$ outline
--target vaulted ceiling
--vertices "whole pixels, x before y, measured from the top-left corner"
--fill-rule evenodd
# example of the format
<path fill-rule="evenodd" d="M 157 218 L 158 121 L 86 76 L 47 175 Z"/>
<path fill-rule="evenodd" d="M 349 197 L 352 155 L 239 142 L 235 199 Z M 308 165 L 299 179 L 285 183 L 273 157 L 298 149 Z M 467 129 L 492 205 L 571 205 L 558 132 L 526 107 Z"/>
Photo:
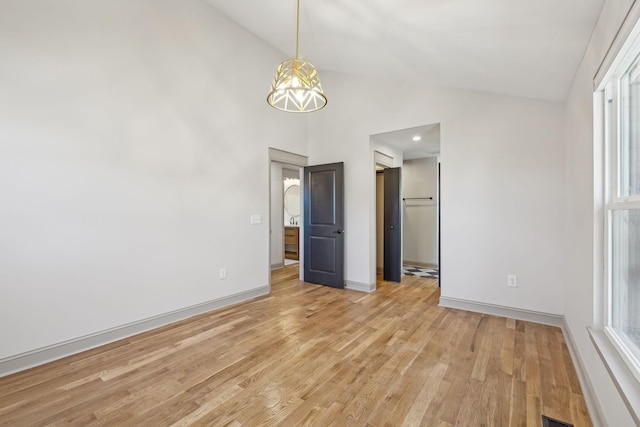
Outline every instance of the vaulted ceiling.
<path fill-rule="evenodd" d="M 590 37 L 604 0 L 369 0 L 301 0 L 300 54 L 320 69 L 360 75 L 424 80 L 436 85 L 491 92 L 558 102 L 564 101 Z M 283 59 L 295 55 L 295 22 L 296 0 L 207 0 L 212 6 L 283 53 Z"/>

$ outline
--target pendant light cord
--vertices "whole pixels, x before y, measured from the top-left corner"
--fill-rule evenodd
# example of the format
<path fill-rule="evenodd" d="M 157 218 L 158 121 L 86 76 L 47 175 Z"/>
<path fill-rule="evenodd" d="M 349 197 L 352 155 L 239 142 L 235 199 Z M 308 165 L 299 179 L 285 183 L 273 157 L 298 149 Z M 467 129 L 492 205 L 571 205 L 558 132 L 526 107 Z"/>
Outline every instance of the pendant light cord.
<path fill-rule="evenodd" d="M 300 0 L 297 0 L 297 12 L 296 31 L 296 51 L 295 58 L 298 59 L 298 55 L 299 35 L 299 30 L 300 10 Z"/>

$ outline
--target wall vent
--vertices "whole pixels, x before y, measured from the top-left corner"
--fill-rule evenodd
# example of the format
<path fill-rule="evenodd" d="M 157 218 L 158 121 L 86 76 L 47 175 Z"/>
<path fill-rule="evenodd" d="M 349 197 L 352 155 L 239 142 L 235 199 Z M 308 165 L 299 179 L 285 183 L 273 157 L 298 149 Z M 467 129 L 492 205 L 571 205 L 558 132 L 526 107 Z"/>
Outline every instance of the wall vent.
<path fill-rule="evenodd" d="M 574 427 L 573 425 L 566 422 L 560 421 L 543 415 L 542 417 L 542 421 L 543 427 Z"/>

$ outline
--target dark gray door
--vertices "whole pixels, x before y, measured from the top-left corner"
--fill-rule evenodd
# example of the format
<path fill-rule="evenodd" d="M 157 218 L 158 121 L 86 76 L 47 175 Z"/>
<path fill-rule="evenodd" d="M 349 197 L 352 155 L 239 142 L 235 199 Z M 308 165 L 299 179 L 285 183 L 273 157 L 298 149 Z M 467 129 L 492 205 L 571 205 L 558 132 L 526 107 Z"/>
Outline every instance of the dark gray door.
<path fill-rule="evenodd" d="M 343 189 L 343 162 L 330 164 L 304 167 L 304 281 L 339 288 L 344 288 L 344 212 Z"/>
<path fill-rule="evenodd" d="M 402 271 L 401 248 L 401 222 L 400 199 L 400 188 L 401 172 L 400 168 L 386 168 L 384 172 L 384 267 L 383 278 L 387 281 L 400 282 Z"/>

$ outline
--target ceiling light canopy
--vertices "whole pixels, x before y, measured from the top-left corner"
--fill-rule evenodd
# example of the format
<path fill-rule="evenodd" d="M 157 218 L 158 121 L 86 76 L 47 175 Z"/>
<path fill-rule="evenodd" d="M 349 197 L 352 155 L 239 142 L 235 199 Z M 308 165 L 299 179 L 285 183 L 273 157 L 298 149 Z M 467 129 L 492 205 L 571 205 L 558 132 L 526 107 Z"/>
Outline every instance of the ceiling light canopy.
<path fill-rule="evenodd" d="M 419 136 L 417 135 L 415 136 L 411 139 L 415 142 L 421 141 L 422 138 Z"/>
<path fill-rule="evenodd" d="M 267 99 L 269 105 L 281 111 L 294 112 L 310 112 L 318 110 L 324 107 L 327 103 L 327 99 L 323 92 L 319 78 L 316 69 L 311 63 L 300 57 L 298 53 L 299 37 L 300 0 L 297 0 L 296 45 L 296 54 L 295 59 L 288 59 L 281 63 L 278 68 Z"/>

